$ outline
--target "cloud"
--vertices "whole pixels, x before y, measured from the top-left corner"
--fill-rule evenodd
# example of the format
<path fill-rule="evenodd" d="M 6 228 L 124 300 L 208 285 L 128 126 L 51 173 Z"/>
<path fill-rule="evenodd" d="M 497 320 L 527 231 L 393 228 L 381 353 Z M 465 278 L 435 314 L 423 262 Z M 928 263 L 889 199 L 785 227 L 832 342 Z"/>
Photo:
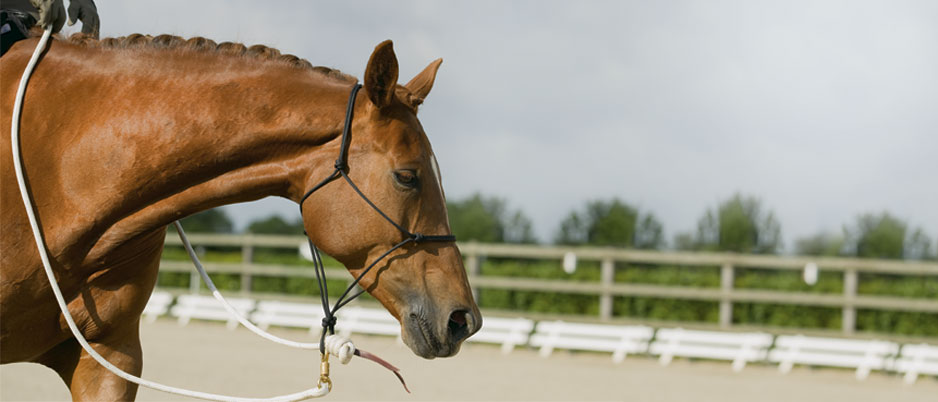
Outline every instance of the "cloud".
<path fill-rule="evenodd" d="M 443 68 L 420 116 L 439 158 L 449 197 L 463 197 L 476 191 L 503 196 L 532 216 L 542 240 L 550 240 L 561 217 L 587 200 L 618 196 L 660 216 L 669 234 L 691 229 L 704 210 L 738 191 L 761 197 L 779 216 L 786 242 L 822 229 L 836 230 L 858 213 L 887 209 L 938 235 L 938 190 L 934 177 L 938 170 L 938 40 L 938 3 L 921 1 L 637 2 L 603 1 L 579 2 L 541 1 L 279 2 L 213 1 L 100 2 L 103 34 L 173 33 L 272 45 L 310 60 L 360 76 L 373 46 L 388 37 L 394 40 L 404 80 L 438 57 L 444 57 Z M 287 201 L 233 209 L 245 220 L 270 211 L 294 212 Z"/>

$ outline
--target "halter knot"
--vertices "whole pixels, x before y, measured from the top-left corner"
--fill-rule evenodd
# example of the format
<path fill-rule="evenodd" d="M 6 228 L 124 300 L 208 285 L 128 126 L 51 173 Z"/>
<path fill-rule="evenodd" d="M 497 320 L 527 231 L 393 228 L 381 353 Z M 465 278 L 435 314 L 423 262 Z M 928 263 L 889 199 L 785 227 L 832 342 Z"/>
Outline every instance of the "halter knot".
<path fill-rule="evenodd" d="M 322 319 L 321 324 L 324 329 L 328 329 L 332 330 L 335 326 L 337 321 L 335 315 L 331 315 Z"/>
<path fill-rule="evenodd" d="M 411 237 L 415 243 L 419 243 L 425 240 L 425 235 L 424 235 L 420 233 L 413 233 L 412 232 Z"/>
<path fill-rule="evenodd" d="M 347 169 L 347 165 L 345 161 L 344 160 L 338 159 L 334 164 L 334 168 L 338 171 L 344 171 Z"/>

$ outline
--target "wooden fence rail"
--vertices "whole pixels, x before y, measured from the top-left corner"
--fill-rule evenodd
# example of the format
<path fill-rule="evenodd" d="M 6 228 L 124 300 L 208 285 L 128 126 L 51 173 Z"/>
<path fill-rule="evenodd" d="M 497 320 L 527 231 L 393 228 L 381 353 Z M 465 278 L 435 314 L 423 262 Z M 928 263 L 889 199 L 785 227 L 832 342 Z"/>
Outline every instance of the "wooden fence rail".
<path fill-rule="evenodd" d="M 613 300 L 617 295 L 719 302 L 719 322 L 721 327 L 732 327 L 733 303 L 750 302 L 842 308 L 842 333 L 851 334 L 856 330 L 856 309 L 873 309 L 938 313 L 938 294 L 924 298 L 857 295 L 859 274 L 866 273 L 902 276 L 938 276 L 938 263 L 846 258 L 752 255 L 724 253 L 646 251 L 587 247 L 565 247 L 471 243 L 459 243 L 474 292 L 484 288 L 537 291 L 596 295 L 599 299 L 599 319 L 610 320 L 613 316 Z M 197 246 L 241 247 L 243 263 L 205 263 L 206 270 L 211 273 L 240 274 L 242 292 L 250 293 L 252 276 L 298 277 L 315 278 L 314 270 L 297 269 L 293 266 L 256 264 L 252 261 L 255 247 L 297 249 L 306 243 L 304 237 L 286 236 L 190 234 L 190 241 Z M 819 270 L 841 272 L 844 279 L 843 294 L 828 294 L 735 288 L 735 275 L 738 268 L 754 268 L 770 270 L 803 270 L 809 264 L 815 264 Z M 503 258 L 549 260 L 560 260 L 572 252 L 579 261 L 598 261 L 600 265 L 600 282 L 592 282 L 485 276 L 481 275 L 481 263 L 486 258 Z M 720 288 L 714 288 L 618 283 L 614 281 L 615 263 L 686 266 L 691 267 L 720 267 Z M 199 278 L 189 262 L 163 260 L 161 267 L 162 272 L 191 272 L 192 291 L 198 291 Z M 343 268 L 329 267 L 326 278 L 351 281 L 351 277 Z M 175 234 L 168 234 L 166 245 L 182 245 Z"/>

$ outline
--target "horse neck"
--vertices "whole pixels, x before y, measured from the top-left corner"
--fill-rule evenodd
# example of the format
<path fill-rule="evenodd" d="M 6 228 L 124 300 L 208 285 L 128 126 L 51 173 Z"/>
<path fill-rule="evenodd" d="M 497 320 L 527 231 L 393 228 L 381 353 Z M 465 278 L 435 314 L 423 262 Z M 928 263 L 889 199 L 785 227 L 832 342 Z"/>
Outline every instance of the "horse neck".
<path fill-rule="evenodd" d="M 341 131 L 347 93 L 351 84 L 330 81 L 314 72 L 272 62 L 244 61 L 184 54 L 177 59 L 170 56 L 148 61 L 147 57 L 123 63 L 127 71 L 114 71 L 115 67 L 90 73 L 103 83 L 120 76 L 124 84 L 99 95 L 124 97 L 115 103 L 121 105 L 106 111 L 72 112 L 93 122 L 76 125 L 79 130 L 91 123 L 108 129 L 89 130 L 78 136 L 77 145 L 93 152 L 79 165 L 62 167 L 62 183 L 98 182 L 99 186 L 80 189 L 80 195 L 62 198 L 70 200 L 67 220 L 80 226 L 58 231 L 65 245 L 74 245 L 65 254 L 87 255 L 94 246 L 98 255 L 134 236 L 160 228 L 178 218 L 221 205 L 273 196 L 297 199 L 310 175 L 327 174 L 335 157 L 333 141 Z"/>

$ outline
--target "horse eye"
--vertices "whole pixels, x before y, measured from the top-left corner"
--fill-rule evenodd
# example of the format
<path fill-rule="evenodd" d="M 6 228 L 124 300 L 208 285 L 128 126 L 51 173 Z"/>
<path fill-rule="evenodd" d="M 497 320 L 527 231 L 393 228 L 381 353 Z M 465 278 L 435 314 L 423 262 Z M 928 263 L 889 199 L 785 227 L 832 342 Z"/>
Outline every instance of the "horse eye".
<path fill-rule="evenodd" d="M 415 188 L 418 183 L 418 179 L 414 171 L 408 170 L 401 170 L 399 171 L 395 171 L 394 175 L 397 182 L 402 185 L 409 188 Z"/>

